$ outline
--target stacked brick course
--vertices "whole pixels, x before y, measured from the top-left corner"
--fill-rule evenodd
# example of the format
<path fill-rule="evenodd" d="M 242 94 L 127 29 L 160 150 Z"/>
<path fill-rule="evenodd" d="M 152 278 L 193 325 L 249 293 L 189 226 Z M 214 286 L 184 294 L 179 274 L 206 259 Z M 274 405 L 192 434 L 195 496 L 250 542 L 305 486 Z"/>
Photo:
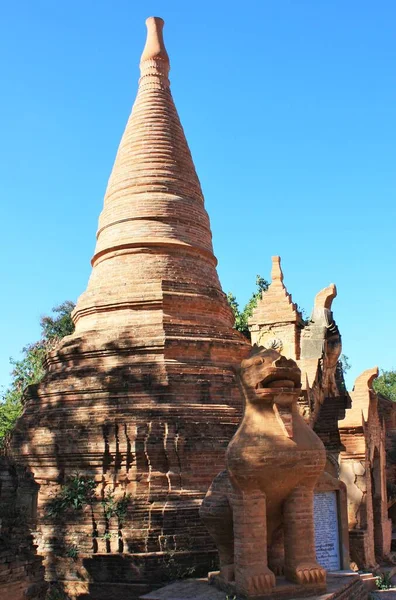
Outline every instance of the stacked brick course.
<path fill-rule="evenodd" d="M 21 467 L 17 468 L 10 460 L 0 456 L 0 597 L 9 600 L 24 600 L 28 598 L 32 600 L 43 600 L 47 586 L 44 581 L 44 569 L 42 563 L 42 558 L 37 555 L 37 549 L 33 542 L 31 531 L 35 526 L 35 518 L 37 487 L 31 477 Z"/>
<path fill-rule="evenodd" d="M 341 352 L 341 337 L 331 309 L 332 303 L 337 293 L 335 285 L 331 284 L 316 295 L 313 310 L 309 320 L 305 321 L 284 284 L 280 258 L 276 255 L 272 260 L 272 281 L 267 291 L 263 293 L 248 323 L 253 342 L 268 348 L 274 348 L 287 357 L 296 360 L 302 374 L 302 392 L 299 402 L 302 413 L 322 440 L 328 452 L 337 461 L 341 446 L 338 429 L 338 420 L 345 416 L 345 409 L 351 404 L 338 362 Z"/>
<path fill-rule="evenodd" d="M 281 267 L 281 261 L 279 256 L 273 256 L 272 260 L 271 283 L 267 291 L 262 293 L 262 297 L 254 310 L 249 322 L 252 343 L 277 350 L 287 357 L 297 361 L 300 357 L 300 333 L 303 326 L 303 320 L 301 315 L 286 288 L 283 282 L 283 273 Z"/>
<path fill-rule="evenodd" d="M 352 394 L 352 407 L 346 411 L 346 417 L 339 423 L 341 439 L 344 449 L 341 455 L 341 469 L 340 476 L 347 486 L 348 494 L 348 518 L 350 530 L 350 540 L 351 558 L 361 568 L 376 565 L 377 561 L 387 557 L 391 548 L 391 522 L 388 518 L 388 510 L 386 480 L 385 428 L 379 412 L 378 398 L 372 387 L 372 383 L 378 374 L 378 368 L 364 371 L 357 379 Z"/>
<path fill-rule="evenodd" d="M 216 552 L 198 515 L 198 507 L 214 475 L 223 467 L 225 449 L 240 419 L 242 406 L 233 368 L 249 350 L 249 344 L 233 327 L 233 316 L 219 282 L 212 247 L 210 226 L 199 182 L 169 87 L 169 62 L 162 38 L 162 19 L 148 19 L 148 37 L 141 61 L 141 75 L 138 94 L 117 154 L 100 218 L 92 272 L 86 292 L 79 299 L 73 315 L 76 331 L 48 356 L 48 371 L 41 384 L 28 390 L 25 407 L 10 444 L 10 452 L 31 470 L 40 487 L 38 498 L 40 552 L 46 556 L 48 578 L 67 581 L 68 589 L 88 589 L 69 582 L 77 576 L 56 556 L 65 544 L 77 544 L 82 565 L 78 575 L 91 589 L 99 579 L 103 597 L 111 597 L 115 583 L 139 590 L 170 573 L 169 565 L 187 565 L 206 572 Z M 117 498 L 131 493 L 127 519 L 121 530 L 111 522 L 112 537 L 104 537 L 106 525 L 100 501 L 77 515 L 67 515 L 60 525 L 44 516 L 47 503 L 68 476 L 75 473 L 96 478 L 98 499 L 111 490 Z M 106 555 L 128 553 L 131 557 L 113 571 L 105 569 Z"/>

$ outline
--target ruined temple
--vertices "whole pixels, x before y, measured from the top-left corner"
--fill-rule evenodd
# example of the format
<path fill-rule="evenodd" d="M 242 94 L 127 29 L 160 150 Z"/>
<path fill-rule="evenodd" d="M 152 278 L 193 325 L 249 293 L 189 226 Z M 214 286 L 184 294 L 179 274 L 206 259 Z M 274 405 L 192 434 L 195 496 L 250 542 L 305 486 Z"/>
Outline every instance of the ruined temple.
<path fill-rule="evenodd" d="M 249 342 L 233 328 L 234 318 L 218 280 L 209 220 L 191 154 L 172 98 L 168 76 L 170 66 L 162 35 L 163 20 L 149 17 L 147 42 L 140 61 L 141 74 L 137 97 L 118 150 L 100 217 L 90 279 L 73 312 L 75 331 L 47 356 L 47 372 L 40 384 L 27 389 L 22 417 L 18 421 L 8 452 L 32 473 L 37 486 L 37 540 L 39 553 L 44 556 L 48 579 L 64 582 L 65 589 L 73 595 L 92 593 L 98 588 L 103 599 L 127 589 L 128 597 L 144 592 L 152 581 L 175 577 L 186 564 L 194 573 L 207 572 L 217 554 L 197 510 L 214 476 L 223 466 L 225 449 L 239 421 L 242 406 L 233 368 L 249 352 Z M 92 505 L 58 518 L 49 517 L 46 509 L 67 479 L 75 474 L 95 479 L 96 489 Z M 121 521 L 103 511 L 103 499 L 109 497 L 129 499 L 126 518 Z M 79 550 L 78 560 L 72 562 L 66 550 L 75 545 Z"/>
<path fill-rule="evenodd" d="M 394 403 L 378 396 L 372 388 L 372 382 L 378 374 L 378 369 L 366 371 L 357 378 L 352 393 L 347 392 L 340 360 L 342 346 L 340 333 L 332 312 L 332 303 L 337 294 L 336 286 L 332 284 L 322 290 L 316 295 L 312 312 L 309 319 L 304 319 L 285 286 L 279 257 L 272 257 L 272 282 L 267 291 L 263 293 L 249 321 L 252 341 L 268 348 L 273 348 L 297 362 L 302 374 L 302 389 L 299 401 L 300 411 L 325 445 L 327 458 L 326 475 L 317 486 L 317 491 L 336 490 L 338 495 L 339 525 L 342 539 L 344 568 L 348 566 L 350 557 L 357 569 L 373 569 L 389 555 L 391 548 L 392 526 L 387 511 L 394 503 L 388 501 L 387 483 L 395 484 L 394 449 L 396 414 Z"/>
<path fill-rule="evenodd" d="M 32 533 L 36 526 L 36 514 L 37 486 L 31 474 L 27 469 L 4 456 L 0 456 L 0 597 L 9 600 L 20 600 L 28 598 L 32 600 L 44 600 L 46 595 L 47 587 L 44 576 L 43 558 L 37 554 L 37 548 Z"/>
<path fill-rule="evenodd" d="M 249 320 L 249 327 L 253 343 L 277 350 L 287 357 L 296 360 L 302 374 L 302 390 L 299 400 L 300 411 L 324 443 L 327 451 L 328 463 L 327 470 L 336 476 L 339 453 L 342 448 L 337 422 L 344 417 L 346 408 L 350 406 L 351 399 L 347 391 L 339 361 L 342 349 L 341 336 L 331 309 L 333 301 L 337 294 L 336 286 L 331 284 L 316 295 L 312 312 L 309 319 L 304 319 L 299 309 L 284 285 L 280 257 L 276 256 L 272 258 L 272 281 L 267 291 L 263 293 Z"/>
<path fill-rule="evenodd" d="M 38 385 L 29 386 L 24 397 L 24 407 L 0 466 L 0 501 L 2 505 L 0 537 L 0 580 L 10 600 L 43 599 L 48 582 L 55 582 L 73 598 L 109 600 L 125 597 L 135 600 L 158 583 L 180 577 L 204 575 L 217 565 L 217 552 L 198 511 L 214 477 L 224 470 L 226 450 L 242 418 L 243 405 L 266 393 L 259 380 L 242 394 L 237 384 L 238 366 L 255 364 L 255 353 L 276 354 L 276 361 L 291 363 L 299 381 L 275 410 L 274 443 L 268 444 L 268 472 L 264 478 L 261 466 L 262 490 L 270 496 L 275 478 L 287 480 L 278 467 L 276 443 L 292 445 L 293 430 L 314 441 L 311 468 L 315 471 L 306 500 L 306 536 L 294 523 L 302 500 L 296 495 L 278 524 L 286 523 L 286 545 L 265 529 L 263 497 L 260 511 L 254 505 L 250 513 L 234 502 L 234 513 L 242 515 L 234 532 L 228 512 L 228 529 L 241 571 L 239 589 L 250 594 L 260 587 L 244 567 L 253 565 L 256 546 L 243 547 L 246 533 L 262 537 L 258 564 L 268 549 L 275 573 L 280 546 L 286 557 L 285 567 L 292 582 L 324 585 L 324 570 L 314 547 L 315 496 L 329 493 L 338 498 L 333 529 L 339 531 L 340 554 L 336 568 L 349 568 L 350 553 L 359 568 L 374 566 L 390 551 L 391 535 L 385 473 L 396 487 L 396 406 L 375 394 L 371 385 L 375 372 L 364 372 L 349 395 L 340 362 L 341 336 L 331 309 L 337 290 L 333 283 L 316 294 L 310 319 L 304 318 L 285 286 L 279 257 L 273 257 L 271 285 L 259 300 L 248 323 L 254 351 L 247 339 L 234 329 L 234 317 L 218 279 L 209 220 L 191 154 L 170 92 L 169 59 L 162 37 L 163 20 L 152 16 L 147 21 L 147 40 L 140 62 L 141 74 L 137 96 L 115 159 L 100 216 L 90 279 L 72 314 L 76 330 L 46 356 L 46 375 Z M 70 480 L 90 487 L 91 494 L 78 510 L 54 511 L 54 503 Z M 304 470 L 287 460 L 289 488 L 272 503 L 279 508 Z M 302 548 L 312 564 L 309 570 L 292 563 Z M 229 472 L 237 472 L 246 446 L 242 444 Z M 261 587 L 273 588 L 274 576 L 268 575 Z M 264 440 L 266 424 L 260 422 L 260 434 Z M 254 484 L 259 477 L 250 469 Z M 250 470 L 242 468 L 242 480 Z"/>
<path fill-rule="evenodd" d="M 378 369 L 375 368 L 364 372 L 357 378 L 352 393 L 352 407 L 346 411 L 346 416 L 339 424 L 343 450 L 341 454 L 340 476 L 347 486 L 348 496 L 348 519 L 349 523 L 351 559 L 361 568 L 374 567 L 391 552 L 392 523 L 388 516 L 388 509 L 386 471 L 386 431 L 384 421 L 380 413 L 378 396 L 372 386 L 372 382 L 378 375 Z"/>

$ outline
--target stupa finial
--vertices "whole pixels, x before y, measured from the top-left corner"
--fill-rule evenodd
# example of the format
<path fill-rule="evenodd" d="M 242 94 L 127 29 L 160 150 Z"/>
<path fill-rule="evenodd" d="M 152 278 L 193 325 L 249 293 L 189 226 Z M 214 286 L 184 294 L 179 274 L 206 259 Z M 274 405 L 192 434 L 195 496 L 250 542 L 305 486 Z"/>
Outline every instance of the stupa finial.
<path fill-rule="evenodd" d="M 169 62 L 169 58 L 164 44 L 163 35 L 164 20 L 159 17 L 150 17 L 146 20 L 147 34 L 146 44 L 141 57 L 141 62 L 148 60 L 163 60 Z"/>
<path fill-rule="evenodd" d="M 273 284 L 276 280 L 276 282 L 283 282 L 283 274 L 281 266 L 281 257 L 279 256 L 273 256 L 272 259 L 272 264 L 271 277 Z"/>
<path fill-rule="evenodd" d="M 165 88 L 169 87 L 169 83 L 168 76 L 170 68 L 169 56 L 166 50 L 163 38 L 163 32 L 164 20 L 159 17 L 150 17 L 146 20 L 147 32 L 147 37 L 145 46 L 140 61 L 140 68 L 141 72 L 140 87 L 147 87 L 154 88 L 156 87 Z"/>

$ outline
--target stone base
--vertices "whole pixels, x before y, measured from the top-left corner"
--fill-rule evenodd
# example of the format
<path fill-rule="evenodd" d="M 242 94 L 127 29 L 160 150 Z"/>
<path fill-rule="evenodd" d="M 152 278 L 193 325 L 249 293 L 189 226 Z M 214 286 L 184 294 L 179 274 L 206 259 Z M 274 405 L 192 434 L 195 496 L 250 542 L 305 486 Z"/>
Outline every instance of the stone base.
<path fill-rule="evenodd" d="M 361 579 L 369 591 L 375 591 L 378 589 L 376 584 L 377 576 L 376 576 L 371 573 L 363 573 L 359 575 Z"/>
<path fill-rule="evenodd" d="M 290 582 L 283 577 L 276 577 L 276 587 L 268 593 L 253 597 L 249 596 L 245 598 L 253 598 L 256 600 L 272 600 L 273 598 L 279 600 L 287 600 L 297 598 L 306 598 L 319 595 L 326 591 L 326 584 L 322 584 L 302 585 Z M 208 583 L 225 592 L 229 596 L 233 597 L 236 596 L 243 598 L 245 597 L 240 594 L 238 595 L 235 582 L 227 582 L 220 576 L 219 572 L 209 573 Z"/>
<path fill-rule="evenodd" d="M 101 583 L 87 582 L 63 581 L 61 587 L 64 591 L 70 600 L 138 600 L 153 587 L 148 584 L 122 583 L 109 583 L 103 582 Z"/>
<path fill-rule="evenodd" d="M 292 584 L 288 587 L 289 595 L 279 595 L 278 592 L 284 593 L 288 585 L 283 578 L 277 578 L 277 587 L 270 595 L 262 596 L 253 600 L 280 600 L 293 600 L 299 598 L 309 598 L 313 600 L 368 600 L 368 591 L 358 575 L 351 572 L 340 572 L 335 574 L 328 574 L 326 590 L 316 593 L 312 590 L 298 590 L 296 596 L 296 589 L 305 587 Z M 213 585 L 209 585 L 207 579 L 189 579 L 175 582 L 145 595 L 141 596 L 141 600 L 224 600 L 236 597 L 235 600 L 243 600 L 242 596 L 237 596 L 234 591 L 229 592 L 219 589 Z M 298 593 L 304 591 L 305 595 Z"/>

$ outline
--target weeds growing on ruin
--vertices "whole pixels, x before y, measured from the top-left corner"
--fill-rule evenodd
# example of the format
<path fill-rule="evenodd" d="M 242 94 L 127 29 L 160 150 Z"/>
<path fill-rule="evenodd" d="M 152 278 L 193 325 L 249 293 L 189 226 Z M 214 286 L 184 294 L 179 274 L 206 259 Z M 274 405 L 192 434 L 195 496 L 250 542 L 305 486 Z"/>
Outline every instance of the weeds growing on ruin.
<path fill-rule="evenodd" d="M 94 493 L 96 486 L 94 479 L 77 474 L 65 480 L 67 481 L 62 487 L 58 494 L 49 501 L 46 508 L 47 515 L 51 517 L 58 517 L 68 510 L 81 510 L 86 506 L 92 504 L 94 497 Z"/>
<path fill-rule="evenodd" d="M 113 517 L 117 517 L 120 528 L 126 520 L 127 514 L 127 509 L 131 499 L 131 494 L 127 494 L 122 498 L 115 500 L 114 494 L 110 489 L 101 502 L 106 520 L 108 521 Z"/>
<path fill-rule="evenodd" d="M 70 544 L 72 545 L 67 546 L 65 551 L 65 555 L 69 558 L 72 558 L 73 560 L 77 560 L 78 558 L 79 553 L 78 546 L 74 544 Z"/>
<path fill-rule="evenodd" d="M 396 567 L 388 571 L 384 571 L 380 572 L 378 576 L 376 578 L 376 585 L 379 590 L 386 590 L 390 589 L 394 587 L 394 585 L 391 580 L 392 580 L 392 578 L 396 573 Z"/>

